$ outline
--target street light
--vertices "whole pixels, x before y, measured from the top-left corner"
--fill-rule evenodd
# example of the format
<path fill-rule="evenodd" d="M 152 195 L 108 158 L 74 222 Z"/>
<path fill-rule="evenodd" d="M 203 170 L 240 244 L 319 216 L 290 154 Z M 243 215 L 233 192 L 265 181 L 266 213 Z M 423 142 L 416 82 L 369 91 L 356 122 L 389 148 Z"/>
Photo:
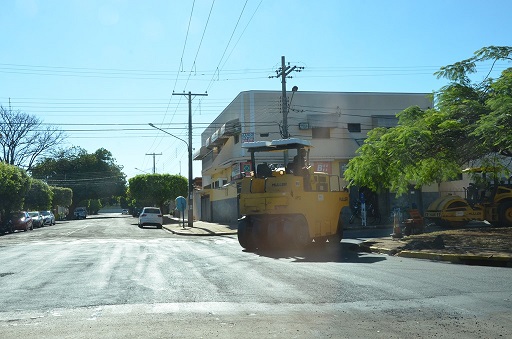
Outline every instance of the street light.
<path fill-rule="evenodd" d="M 150 126 L 163 132 L 183 142 L 187 145 L 188 151 L 188 161 L 189 165 L 188 186 L 188 226 L 193 228 L 193 189 L 192 166 L 192 150 L 191 146 L 187 141 L 160 128 L 151 123 L 149 123 Z"/>

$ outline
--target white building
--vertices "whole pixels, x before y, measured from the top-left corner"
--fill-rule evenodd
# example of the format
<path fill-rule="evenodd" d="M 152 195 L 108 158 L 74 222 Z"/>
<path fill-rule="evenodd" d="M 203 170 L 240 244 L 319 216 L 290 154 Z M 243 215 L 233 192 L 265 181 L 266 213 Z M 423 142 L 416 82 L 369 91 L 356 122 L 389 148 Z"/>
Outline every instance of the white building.
<path fill-rule="evenodd" d="M 432 107 L 432 100 L 429 93 L 361 93 L 339 92 L 298 92 L 287 92 L 288 108 L 287 119 L 289 136 L 311 141 L 313 148 L 310 154 L 310 162 L 316 170 L 343 176 L 344 168 L 361 144 L 370 130 L 376 127 L 394 127 L 397 123 L 396 114 L 408 107 L 415 106 L 425 109 Z M 249 170 L 249 155 L 241 146 L 242 142 L 281 139 L 283 115 L 281 108 L 282 91 L 246 91 L 239 94 L 219 115 L 202 134 L 202 147 L 194 156 L 194 160 L 202 160 L 202 190 L 195 195 L 195 217 L 201 220 L 217 222 L 234 222 L 238 216 L 237 181 Z M 425 205 L 419 192 L 412 190 L 406 200 L 419 206 Z M 379 201 L 388 206 L 381 206 L 381 212 L 387 212 L 393 203 L 391 198 L 387 196 L 379 197 Z M 270 163 L 285 165 L 281 153 L 264 160 Z M 295 155 L 291 153 L 290 160 Z"/>

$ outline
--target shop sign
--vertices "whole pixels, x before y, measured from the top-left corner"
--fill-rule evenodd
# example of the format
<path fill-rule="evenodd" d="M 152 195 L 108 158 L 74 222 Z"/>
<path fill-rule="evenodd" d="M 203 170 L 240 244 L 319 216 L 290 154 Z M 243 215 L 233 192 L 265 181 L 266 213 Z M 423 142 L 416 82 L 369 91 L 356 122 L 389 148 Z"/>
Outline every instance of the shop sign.
<path fill-rule="evenodd" d="M 329 174 L 331 174 L 332 169 L 331 162 L 313 162 L 313 167 L 315 172 L 323 172 Z"/>

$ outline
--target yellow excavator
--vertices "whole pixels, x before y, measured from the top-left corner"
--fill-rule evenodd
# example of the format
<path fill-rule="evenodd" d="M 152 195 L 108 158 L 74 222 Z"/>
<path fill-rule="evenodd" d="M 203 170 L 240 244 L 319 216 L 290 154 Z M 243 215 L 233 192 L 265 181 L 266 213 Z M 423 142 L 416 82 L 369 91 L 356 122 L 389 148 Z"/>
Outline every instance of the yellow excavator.
<path fill-rule="evenodd" d="M 423 216 L 440 226 L 447 227 L 461 227 L 474 220 L 483 221 L 485 220 L 496 226 L 512 227 L 512 185 L 511 181 L 512 177 L 508 179 L 508 182 L 499 182 L 495 179 L 492 184 L 485 180 L 485 173 L 491 171 L 495 171 L 491 168 L 480 167 L 478 168 L 469 168 L 463 171 L 473 173 L 483 173 L 483 178 L 482 183 L 478 185 L 471 183 L 465 191 L 465 198 L 454 195 L 447 195 L 439 198 L 429 205 Z"/>
<path fill-rule="evenodd" d="M 310 141 L 294 138 L 269 141 L 260 141 L 244 143 L 241 147 L 249 150 L 251 157 L 251 173 L 241 180 L 241 190 L 239 196 L 239 204 L 241 216 L 238 223 L 238 241 L 243 248 L 250 251 L 265 248 L 301 248 L 313 242 L 318 243 L 339 243 L 343 235 L 343 229 L 341 213 L 343 207 L 349 206 L 349 195 L 339 176 L 315 171 L 309 165 L 309 153 L 311 146 Z M 256 153 L 279 152 L 287 152 L 293 150 L 297 152 L 294 161 L 284 167 L 275 168 L 266 162 L 256 163 Z M 271 158 L 267 153 L 265 159 Z"/>

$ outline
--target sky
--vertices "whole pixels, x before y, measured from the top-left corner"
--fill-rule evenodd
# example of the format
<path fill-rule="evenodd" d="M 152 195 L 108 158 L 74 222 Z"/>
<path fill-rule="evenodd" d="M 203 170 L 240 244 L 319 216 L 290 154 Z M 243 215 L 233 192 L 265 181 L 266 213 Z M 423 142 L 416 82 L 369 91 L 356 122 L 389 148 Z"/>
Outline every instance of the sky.
<path fill-rule="evenodd" d="M 305 68 L 287 81 L 288 89 L 296 85 L 302 91 L 349 92 L 385 92 L 430 93 L 438 90 L 448 82 L 433 75 L 439 68 L 471 57 L 475 51 L 486 46 L 511 46 L 512 0 L 426 0 L 179 0 L 1 0 L 0 5 L 0 105 L 36 116 L 45 124 L 56 126 L 66 133 L 66 142 L 62 147 L 78 146 L 91 153 L 102 147 L 110 151 L 128 178 L 151 172 L 188 175 L 188 102 L 186 96 L 172 94 L 191 92 L 208 96 L 192 96 L 193 152 L 201 147 L 201 133 L 240 92 L 251 90 L 281 90 L 280 79 L 270 78 L 281 65 L 282 55 L 291 64 Z M 193 177 L 201 176 L 201 161 L 193 161 Z M 485 78 L 490 65 L 482 65 L 476 77 Z M 173 137 L 151 127 L 149 123 L 165 129 L 179 138 Z M 498 72 L 512 65 L 503 63 L 495 67 Z"/>

